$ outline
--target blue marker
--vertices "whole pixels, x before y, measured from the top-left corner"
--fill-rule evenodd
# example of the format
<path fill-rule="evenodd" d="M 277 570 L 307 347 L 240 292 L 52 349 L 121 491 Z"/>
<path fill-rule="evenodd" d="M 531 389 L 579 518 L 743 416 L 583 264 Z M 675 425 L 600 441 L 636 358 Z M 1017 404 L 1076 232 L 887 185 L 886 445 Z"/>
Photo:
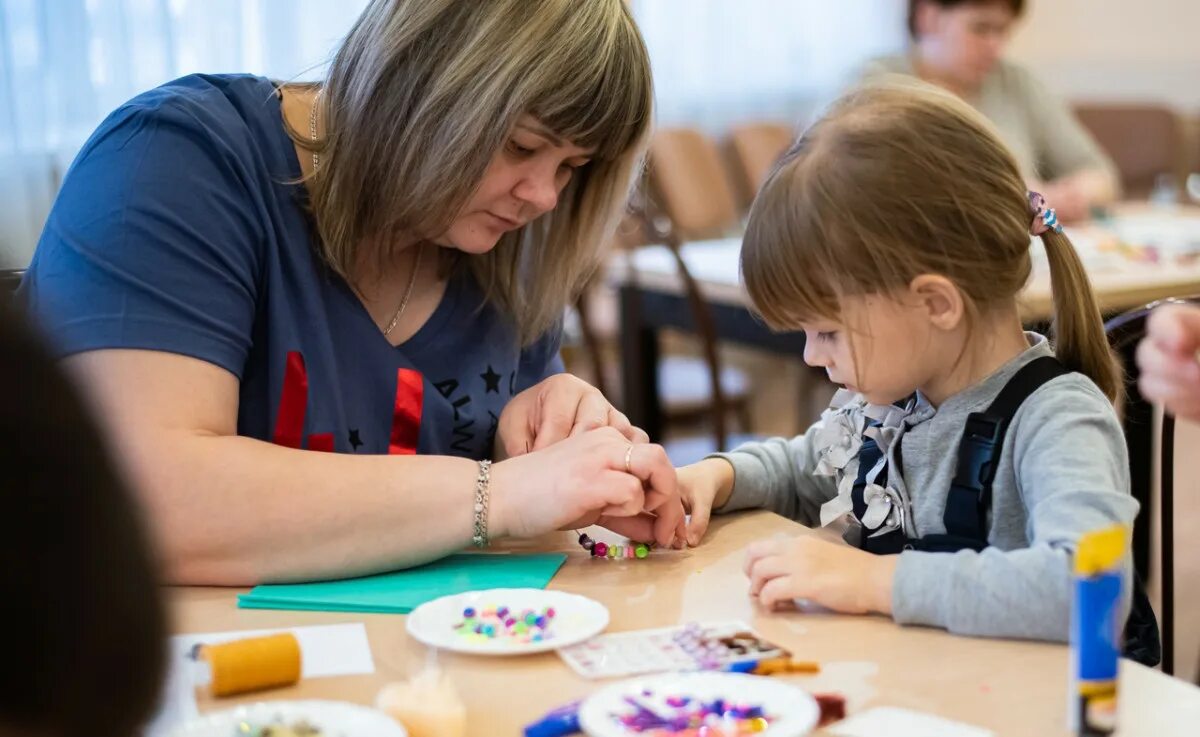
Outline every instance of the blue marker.
<path fill-rule="evenodd" d="M 539 720 L 526 726 L 523 733 L 525 737 L 563 737 L 581 732 L 578 713 L 580 702 L 576 701 L 558 708 L 546 714 Z"/>

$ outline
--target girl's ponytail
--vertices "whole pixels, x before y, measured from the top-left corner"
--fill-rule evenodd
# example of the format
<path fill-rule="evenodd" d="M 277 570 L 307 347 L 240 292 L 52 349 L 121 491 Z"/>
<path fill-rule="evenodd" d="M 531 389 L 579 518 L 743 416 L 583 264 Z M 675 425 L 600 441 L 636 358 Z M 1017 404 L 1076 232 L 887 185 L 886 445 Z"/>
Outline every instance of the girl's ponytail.
<path fill-rule="evenodd" d="M 1123 392 L 1122 370 L 1111 349 L 1104 331 L 1100 309 L 1081 260 L 1069 238 L 1056 227 L 1047 227 L 1040 235 L 1048 257 L 1054 308 L 1053 332 L 1056 355 L 1067 369 L 1080 372 L 1091 378 L 1115 405 L 1121 400 Z M 1034 214 L 1035 230 L 1043 211 Z"/>

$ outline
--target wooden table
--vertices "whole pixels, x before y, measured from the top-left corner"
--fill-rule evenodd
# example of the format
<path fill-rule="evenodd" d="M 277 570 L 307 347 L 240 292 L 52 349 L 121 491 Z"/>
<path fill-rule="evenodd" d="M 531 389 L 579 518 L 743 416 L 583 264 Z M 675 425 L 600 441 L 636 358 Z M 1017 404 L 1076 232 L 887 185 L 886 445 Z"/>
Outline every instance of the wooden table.
<path fill-rule="evenodd" d="M 581 552 L 568 532 L 535 543 L 509 546 L 512 550 L 558 548 L 570 554 L 549 587 L 583 594 L 605 603 L 612 616 L 609 632 L 694 622 L 743 619 L 768 638 L 792 649 L 798 657 L 821 661 L 822 673 L 812 676 L 788 676 L 799 686 L 814 692 L 839 691 L 846 696 L 850 713 L 882 704 L 928 712 L 1016 737 L 1065 734 L 1068 650 L 1062 645 L 955 637 L 939 630 L 900 627 L 885 618 L 762 612 L 750 603 L 741 569 L 743 548 L 751 541 L 775 534 L 804 532 L 804 528 L 769 512 L 751 512 L 717 519 L 704 545 L 690 551 L 658 554 L 639 562 L 592 561 Z M 404 616 L 237 610 L 235 589 L 179 588 L 170 591 L 176 633 L 195 633 L 364 621 L 377 669 L 370 675 L 309 679 L 292 688 L 269 692 L 272 699 L 324 698 L 371 704 L 383 684 L 411 676 L 427 661 L 427 649 L 406 635 Z M 470 735 L 519 735 L 521 727 L 554 707 L 593 692 L 602 683 L 579 678 L 552 653 L 515 658 L 489 658 L 442 654 L 438 658 L 468 705 Z M 1121 663 L 1121 735 L 1195 735 L 1200 724 L 1200 689 L 1129 661 Z M 201 711 L 230 706 L 237 700 L 212 701 L 201 698 Z"/>
<path fill-rule="evenodd" d="M 1200 208 L 1152 208 L 1138 203 L 1120 206 L 1117 218 L 1067 229 L 1083 259 L 1103 312 L 1113 314 L 1166 297 L 1200 293 L 1200 258 L 1182 266 L 1176 257 L 1180 252 L 1200 253 Z M 659 356 L 658 335 L 664 329 L 695 332 L 693 316 L 683 291 L 674 259 L 664 245 L 639 248 L 614 260 L 609 276 L 619 295 L 624 413 L 654 439 L 662 438 L 663 422 L 656 379 Z M 804 344 L 803 333 L 773 333 L 748 311 L 749 299 L 739 278 L 740 238 L 686 243 L 681 252 L 712 311 L 718 339 L 780 354 L 802 357 Z M 1053 303 L 1044 251 L 1039 243 L 1033 243 L 1034 272 L 1020 299 L 1023 317 L 1030 324 L 1050 322 Z M 1162 243 L 1163 263 L 1142 263 L 1112 248 L 1115 240 L 1136 243 Z"/>

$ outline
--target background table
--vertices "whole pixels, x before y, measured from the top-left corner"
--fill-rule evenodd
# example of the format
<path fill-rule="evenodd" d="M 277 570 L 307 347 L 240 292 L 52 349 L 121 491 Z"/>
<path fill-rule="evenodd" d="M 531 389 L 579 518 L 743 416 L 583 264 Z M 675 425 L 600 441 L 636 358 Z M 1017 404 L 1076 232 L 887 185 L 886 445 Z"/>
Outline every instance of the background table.
<path fill-rule="evenodd" d="M 1200 208 L 1154 208 L 1144 205 L 1126 205 L 1118 209 L 1118 217 L 1067 229 L 1085 264 L 1103 312 L 1110 315 L 1162 298 L 1200 293 Z M 662 439 L 663 424 L 656 379 L 659 356 L 659 333 L 667 328 L 694 333 L 694 320 L 678 275 L 674 258 L 664 245 L 635 249 L 614 260 L 609 279 L 619 291 L 619 301 L 624 411 L 634 424 L 645 429 L 652 439 Z M 681 253 L 712 311 L 718 339 L 783 355 L 802 357 L 804 345 L 803 333 L 773 333 L 749 312 L 749 299 L 739 278 L 740 238 L 684 244 Z M 1033 243 L 1034 272 L 1020 299 L 1023 317 L 1030 324 L 1050 321 L 1053 303 L 1048 270 L 1040 243 Z"/>
<path fill-rule="evenodd" d="M 1056 644 L 964 638 L 933 629 L 900 627 L 885 618 L 795 613 L 773 614 L 759 611 L 746 596 L 747 582 L 741 571 L 743 547 L 751 541 L 775 534 L 803 532 L 803 527 L 765 511 L 718 518 L 703 546 L 679 553 L 658 552 L 639 562 L 596 561 L 584 555 L 569 532 L 507 549 L 560 549 L 570 556 L 549 587 L 586 595 L 606 604 L 612 615 L 609 632 L 705 621 L 744 619 L 766 637 L 791 649 L 797 657 L 821 661 L 823 672 L 814 676 L 786 676 L 799 686 L 816 692 L 838 691 L 846 695 L 850 713 L 875 705 L 892 705 L 923 711 L 991 729 L 998 735 L 1065 735 L 1068 649 Z M 429 651 L 406 634 L 404 616 L 237 610 L 235 589 L 177 588 L 169 590 L 176 633 L 194 633 L 364 621 L 377 668 L 375 674 L 305 680 L 294 687 L 265 694 L 272 699 L 325 698 L 371 704 L 383 684 L 411 676 L 429 659 Z M 443 654 L 436 655 L 468 706 L 470 736 L 519 735 L 521 727 L 552 708 L 591 693 L 605 682 L 579 678 L 553 652 L 517 658 L 488 658 Z M 1121 735 L 1195 735 L 1200 724 L 1200 689 L 1131 662 L 1122 662 Z M 239 700 L 202 700 L 201 711 L 230 706 Z M 240 698 L 250 702 L 264 695 Z"/>

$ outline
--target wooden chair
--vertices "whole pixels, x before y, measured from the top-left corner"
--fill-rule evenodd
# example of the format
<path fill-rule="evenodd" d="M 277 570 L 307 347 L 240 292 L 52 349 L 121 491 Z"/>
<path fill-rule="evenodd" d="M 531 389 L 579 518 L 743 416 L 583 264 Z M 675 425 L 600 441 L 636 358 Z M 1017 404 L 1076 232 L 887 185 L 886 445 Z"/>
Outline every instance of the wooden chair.
<path fill-rule="evenodd" d="M 794 137 L 794 131 L 791 126 L 778 123 L 755 123 L 734 127 L 729 133 L 729 144 L 744 208 L 748 208 L 774 165 L 790 146 Z"/>
<path fill-rule="evenodd" d="M 681 250 L 683 242 L 730 235 L 740 231 L 739 213 L 719 149 L 710 138 L 698 130 L 687 128 L 668 128 L 656 131 L 650 147 L 646 194 L 637 210 L 649 241 L 666 244 L 673 254 L 691 308 L 704 362 L 698 367 L 694 359 L 675 357 L 662 361 L 658 378 L 662 405 L 669 421 L 691 419 L 708 414 L 712 419 L 714 450 L 728 448 L 730 443 L 727 420 L 730 412 L 736 413 L 743 432 L 749 432 L 750 379 L 741 370 L 723 366 L 717 349 L 716 330 L 704 296 L 682 257 Z"/>
<path fill-rule="evenodd" d="M 1147 318 L 1154 309 L 1165 304 L 1194 304 L 1200 302 L 1200 296 L 1159 301 L 1128 311 L 1109 320 L 1105 326 L 1111 345 L 1118 355 L 1129 378 L 1122 416 L 1129 454 L 1131 491 L 1143 510 L 1135 522 L 1133 534 L 1133 552 L 1135 568 L 1144 581 L 1156 578 L 1161 592 L 1160 621 L 1163 653 L 1162 668 L 1166 674 L 1174 674 L 1175 666 L 1175 505 L 1174 494 L 1175 418 L 1165 412 L 1162 416 L 1158 447 L 1159 505 L 1155 511 L 1153 488 L 1155 459 L 1154 407 L 1140 394 L 1136 382 L 1138 374 L 1135 356 L 1138 343 L 1144 338 Z M 1151 569 L 1152 523 L 1156 511 L 1160 529 L 1160 551 L 1157 569 Z"/>
<path fill-rule="evenodd" d="M 1154 105 L 1094 104 L 1076 104 L 1074 113 L 1113 160 L 1119 170 L 1125 197 L 1130 198 L 1144 198 L 1152 191 L 1159 176 L 1166 175 L 1172 178 L 1181 191 L 1186 167 L 1186 149 L 1182 122 L 1177 114 L 1169 108 Z"/>
<path fill-rule="evenodd" d="M 648 180 L 652 203 L 670 222 L 662 230 L 669 230 L 680 242 L 727 236 L 739 231 L 739 210 L 718 147 L 709 137 L 697 130 L 689 128 L 669 128 L 656 131 L 651 144 L 649 157 Z"/>

